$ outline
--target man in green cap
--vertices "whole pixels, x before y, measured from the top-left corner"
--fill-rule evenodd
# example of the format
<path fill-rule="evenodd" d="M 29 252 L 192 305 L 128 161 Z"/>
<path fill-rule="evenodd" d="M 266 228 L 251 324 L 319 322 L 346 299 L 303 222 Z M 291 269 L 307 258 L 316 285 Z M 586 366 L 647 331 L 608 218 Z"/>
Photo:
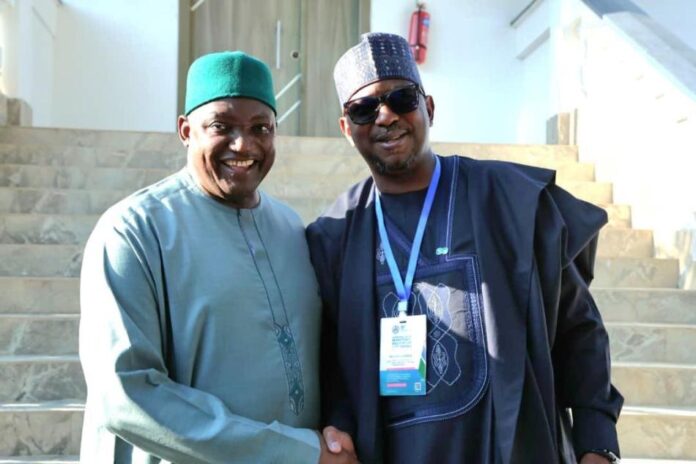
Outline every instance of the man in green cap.
<path fill-rule="evenodd" d="M 302 222 L 294 210 L 257 189 L 275 161 L 275 99 L 270 71 L 264 63 L 241 52 L 220 52 L 201 57 L 192 64 L 188 72 L 185 114 L 178 117 L 178 135 L 187 149 L 187 166 L 177 173 L 124 199 L 103 214 L 89 239 L 84 254 L 81 282 L 80 356 L 88 388 L 80 461 L 87 463 L 181 463 L 281 462 L 286 463 L 353 462 L 349 444 L 341 453 L 329 453 L 324 439 L 315 431 L 319 423 L 318 357 L 320 310 L 318 287 L 310 263 Z"/>

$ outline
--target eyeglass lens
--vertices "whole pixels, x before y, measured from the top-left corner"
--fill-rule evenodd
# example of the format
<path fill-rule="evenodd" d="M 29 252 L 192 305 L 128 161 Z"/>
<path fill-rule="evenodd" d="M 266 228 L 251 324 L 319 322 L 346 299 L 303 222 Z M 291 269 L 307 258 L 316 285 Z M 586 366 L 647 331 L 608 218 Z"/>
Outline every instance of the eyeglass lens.
<path fill-rule="evenodd" d="M 418 106 L 419 100 L 418 87 L 414 85 L 393 90 L 378 97 L 369 96 L 360 98 L 350 102 L 346 106 L 347 113 L 351 120 L 356 124 L 367 124 L 375 121 L 377 117 L 379 108 L 382 103 L 386 104 L 391 110 L 398 114 L 404 114 L 415 110 Z"/>

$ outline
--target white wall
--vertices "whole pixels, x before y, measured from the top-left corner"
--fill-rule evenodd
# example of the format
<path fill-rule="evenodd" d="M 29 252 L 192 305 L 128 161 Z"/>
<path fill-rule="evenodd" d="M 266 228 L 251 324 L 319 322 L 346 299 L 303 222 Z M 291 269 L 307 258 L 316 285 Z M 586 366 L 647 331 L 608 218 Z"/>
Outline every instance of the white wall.
<path fill-rule="evenodd" d="M 521 71 L 520 63 L 513 55 L 515 35 L 509 23 L 526 4 L 526 0 L 440 0 L 425 3 L 431 19 L 427 60 L 419 69 L 427 93 L 433 95 L 436 108 L 431 138 L 436 141 L 513 142 L 518 139 L 517 125 L 522 86 L 518 78 Z M 412 0 L 379 0 L 371 2 L 371 31 L 398 33 L 407 38 L 411 13 L 416 9 Z"/>
<path fill-rule="evenodd" d="M 52 117 L 56 23 L 58 4 L 57 0 L 25 0 L 12 2 L 6 1 L 0 3 L 0 44 L 2 48 L 3 60 L 0 78 L 0 89 L 5 95 L 26 101 L 33 108 L 33 120 L 36 125 L 49 125 Z"/>
<path fill-rule="evenodd" d="M 177 95 L 178 23 L 178 2 L 174 0 L 150 0 L 146 1 L 128 0 L 64 0 L 58 15 L 58 35 L 56 44 L 54 109 L 51 126 L 70 128 L 159 131 L 173 131 L 175 127 Z"/>
<path fill-rule="evenodd" d="M 0 92 L 6 95 L 16 95 L 18 85 L 17 64 L 19 52 L 18 48 L 18 9 L 12 4 L 8 2 L 0 0 L 0 47 L 2 50 L 2 64 L 0 67 Z"/>
<path fill-rule="evenodd" d="M 631 0 L 656 21 L 678 37 L 693 49 L 696 50 L 696 2 L 693 0 Z"/>
<path fill-rule="evenodd" d="M 22 41 L 20 52 L 22 57 L 23 65 L 20 69 L 22 86 L 20 97 L 29 103 L 32 109 L 32 125 L 37 126 L 51 126 L 53 122 L 54 95 L 55 83 L 51 78 L 54 72 L 55 58 L 55 41 L 57 33 L 57 24 L 58 2 L 54 0 L 34 0 L 27 2 L 18 2 L 32 4 L 30 14 L 27 20 L 29 32 L 25 37 L 29 36 L 29 41 Z"/>

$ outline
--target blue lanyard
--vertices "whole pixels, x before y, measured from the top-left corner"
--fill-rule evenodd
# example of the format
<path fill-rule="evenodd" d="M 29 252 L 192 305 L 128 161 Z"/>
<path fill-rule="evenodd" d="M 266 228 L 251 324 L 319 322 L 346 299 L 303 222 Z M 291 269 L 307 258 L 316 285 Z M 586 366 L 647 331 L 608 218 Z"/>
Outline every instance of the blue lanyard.
<path fill-rule="evenodd" d="M 438 186 L 441 171 L 439 158 L 435 155 L 435 168 L 430 182 L 422 209 L 412 245 L 406 275 L 403 281 L 399 269 L 394 257 L 385 225 L 379 192 L 377 190 L 375 199 L 376 213 L 379 233 L 389 269 L 399 298 L 398 309 L 399 313 L 399 317 L 404 318 L 407 312 L 417 261 L 424 234 L 425 228 Z"/>

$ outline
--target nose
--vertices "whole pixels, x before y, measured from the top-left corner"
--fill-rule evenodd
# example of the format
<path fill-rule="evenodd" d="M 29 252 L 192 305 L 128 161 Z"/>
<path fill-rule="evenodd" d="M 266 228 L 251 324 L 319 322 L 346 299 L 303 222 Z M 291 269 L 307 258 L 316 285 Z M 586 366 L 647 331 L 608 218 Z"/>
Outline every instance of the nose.
<path fill-rule="evenodd" d="M 246 150 L 249 144 L 249 141 L 244 132 L 239 130 L 229 132 L 229 146 L 230 150 L 237 152 L 242 152 Z"/>
<path fill-rule="evenodd" d="M 377 111 L 377 117 L 374 124 L 381 126 L 389 126 L 399 119 L 399 115 L 393 111 L 387 104 L 381 103 Z"/>

